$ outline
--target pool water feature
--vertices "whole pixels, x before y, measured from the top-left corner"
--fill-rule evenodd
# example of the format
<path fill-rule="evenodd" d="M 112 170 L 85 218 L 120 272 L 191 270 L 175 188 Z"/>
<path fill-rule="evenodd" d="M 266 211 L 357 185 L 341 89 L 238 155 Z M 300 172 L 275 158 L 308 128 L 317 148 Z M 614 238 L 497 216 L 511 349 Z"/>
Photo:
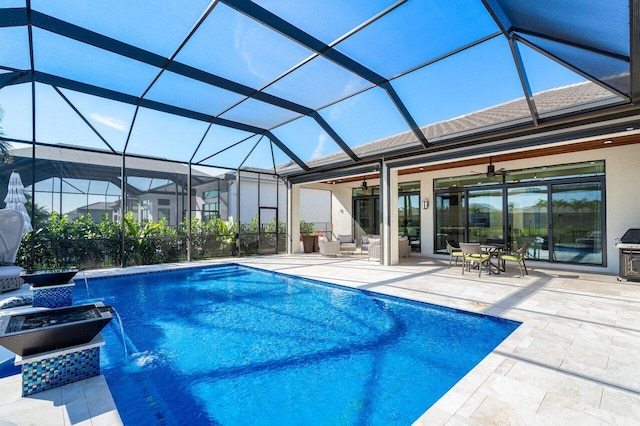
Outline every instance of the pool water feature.
<path fill-rule="evenodd" d="M 90 279 L 91 295 L 118 309 L 126 328 L 126 336 L 120 336 L 118 326 L 106 327 L 102 333 L 107 343 L 102 349 L 101 367 L 125 424 L 398 424 L 407 425 L 414 421 L 489 353 L 518 326 L 517 322 L 366 292 L 236 265 L 226 265 L 194 269 L 102 279 Z M 76 286 L 73 296 L 78 300 L 89 299 L 84 288 Z M 122 341 L 128 345 L 129 357 L 123 357 Z"/>

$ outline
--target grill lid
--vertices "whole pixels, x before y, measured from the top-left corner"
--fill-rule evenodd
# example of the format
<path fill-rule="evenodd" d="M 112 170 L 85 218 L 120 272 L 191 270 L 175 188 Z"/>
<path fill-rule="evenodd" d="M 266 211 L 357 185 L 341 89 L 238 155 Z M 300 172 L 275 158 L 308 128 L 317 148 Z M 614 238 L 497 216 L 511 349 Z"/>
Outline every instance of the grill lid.
<path fill-rule="evenodd" d="M 629 228 L 625 233 L 621 239 L 622 244 L 623 243 L 640 243 L 640 228 Z"/>

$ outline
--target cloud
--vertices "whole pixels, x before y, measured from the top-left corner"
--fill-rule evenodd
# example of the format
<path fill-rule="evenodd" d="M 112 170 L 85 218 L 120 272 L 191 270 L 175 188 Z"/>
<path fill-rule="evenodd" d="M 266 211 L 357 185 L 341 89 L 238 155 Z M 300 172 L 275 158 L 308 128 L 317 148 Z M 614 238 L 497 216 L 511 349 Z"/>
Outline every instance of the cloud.
<path fill-rule="evenodd" d="M 102 124 L 120 131 L 126 131 L 127 129 L 126 123 L 122 120 L 108 116 L 106 116 L 96 113 L 91 113 L 90 117 Z"/>
<path fill-rule="evenodd" d="M 270 81 L 269 76 L 262 71 L 265 66 L 260 60 L 270 53 L 260 49 L 259 43 L 251 43 L 252 36 L 259 40 L 261 36 L 256 29 L 249 28 L 243 21 L 238 21 L 235 26 L 234 31 L 234 47 L 242 59 L 245 66 L 242 71 L 245 70 L 262 81 Z M 270 61 L 265 62 L 269 63 Z"/>
<path fill-rule="evenodd" d="M 320 134 L 318 138 L 318 142 L 311 156 L 311 160 L 316 159 L 322 156 L 325 143 L 328 137 L 324 134 Z"/>

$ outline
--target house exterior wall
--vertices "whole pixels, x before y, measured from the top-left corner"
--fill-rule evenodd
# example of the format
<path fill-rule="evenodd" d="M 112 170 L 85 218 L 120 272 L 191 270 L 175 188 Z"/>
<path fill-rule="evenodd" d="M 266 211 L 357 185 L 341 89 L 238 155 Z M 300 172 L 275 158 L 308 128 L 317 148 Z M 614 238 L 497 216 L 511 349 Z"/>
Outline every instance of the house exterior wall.
<path fill-rule="evenodd" d="M 164 209 L 169 210 L 169 216 L 167 221 L 167 225 L 174 227 L 178 225 L 182 220 L 183 202 L 183 198 L 180 194 L 177 198 L 175 194 L 154 194 L 148 193 L 140 196 L 138 203 L 138 220 L 142 220 L 143 205 L 143 201 L 148 200 L 149 204 L 149 219 L 154 222 L 158 222 L 160 218 L 159 210 Z M 159 205 L 159 199 L 165 200 L 169 200 L 169 204 L 165 205 Z"/>
<path fill-rule="evenodd" d="M 271 180 L 264 180 L 260 182 L 260 200 L 258 197 L 258 180 L 243 180 L 241 181 L 240 194 L 240 213 L 238 216 L 236 199 L 237 193 L 237 182 L 233 181 L 229 183 L 228 198 L 228 215 L 226 219 L 229 217 L 240 218 L 241 223 L 248 223 L 257 215 L 259 206 L 258 199 L 261 207 L 276 207 L 276 182 Z M 278 199 L 277 206 L 279 210 L 279 221 L 286 221 L 287 194 L 286 187 L 281 184 L 278 193 Z"/>
<path fill-rule="evenodd" d="M 331 214 L 333 227 L 333 232 L 335 236 L 340 235 L 353 235 L 353 219 L 352 188 L 345 185 L 332 185 L 332 210 Z"/>
<path fill-rule="evenodd" d="M 602 160 L 605 160 L 605 224 L 606 266 L 578 265 L 563 263 L 555 263 L 540 262 L 540 264 L 550 268 L 556 267 L 601 273 L 619 274 L 619 252 L 614 247 L 615 239 L 620 237 L 630 228 L 640 228 L 640 168 L 638 162 L 640 158 L 640 143 L 618 147 L 607 148 L 503 162 L 498 163 L 497 168 L 519 169 Z M 433 179 L 455 176 L 468 175 L 473 168 L 467 167 L 460 167 L 437 171 L 397 176 L 397 182 L 420 181 L 420 201 L 429 200 L 429 209 L 421 209 L 421 257 L 443 257 L 434 253 L 434 238 L 433 234 L 435 218 Z M 358 186 L 357 181 L 332 185 L 316 183 L 303 186 L 331 190 L 331 219 L 334 235 L 353 233 L 352 188 Z M 390 231 L 391 237 L 397 233 L 397 192 L 392 192 L 391 200 Z M 391 247 L 391 263 L 397 263 L 397 252 Z M 370 186 L 380 185 L 378 179 L 367 179 Z"/>
<path fill-rule="evenodd" d="M 606 267 L 596 266 L 560 264 L 564 270 L 574 268 L 581 270 L 617 274 L 619 270 L 618 250 L 613 247 L 616 238 L 621 237 L 628 228 L 640 227 L 640 186 L 637 182 L 640 178 L 640 169 L 638 163 L 640 156 L 640 143 L 616 148 L 608 148 L 504 162 L 500 162 L 496 167 L 510 169 L 520 169 L 601 160 L 605 160 L 606 181 L 605 194 L 606 212 L 606 241 Z M 421 255 L 427 257 L 435 256 L 433 232 L 435 220 L 433 179 L 470 174 L 470 167 L 443 170 L 422 174 L 400 176 L 400 181 L 415 180 L 418 175 L 421 182 L 421 200 L 429 199 L 431 203 L 430 208 L 421 212 Z M 555 264 L 545 263 L 550 266 Z"/>
<path fill-rule="evenodd" d="M 300 220 L 310 221 L 308 218 L 320 218 L 324 222 L 329 222 L 331 227 L 332 239 L 336 239 L 338 235 L 353 235 L 352 189 L 360 184 L 352 181 L 352 183 L 331 185 L 323 183 L 307 184 L 301 189 L 301 197 Z M 313 202 L 313 194 L 318 194 L 312 190 L 321 191 L 327 191 L 330 195 L 329 200 L 331 205 L 325 206 L 320 206 L 318 201 L 327 198 L 319 197 Z M 318 211 L 314 213 L 310 212 L 313 209 Z M 302 206 L 308 202 L 310 206 Z M 375 180 L 370 183 L 375 186 Z M 302 194 L 307 194 L 303 200 Z"/>

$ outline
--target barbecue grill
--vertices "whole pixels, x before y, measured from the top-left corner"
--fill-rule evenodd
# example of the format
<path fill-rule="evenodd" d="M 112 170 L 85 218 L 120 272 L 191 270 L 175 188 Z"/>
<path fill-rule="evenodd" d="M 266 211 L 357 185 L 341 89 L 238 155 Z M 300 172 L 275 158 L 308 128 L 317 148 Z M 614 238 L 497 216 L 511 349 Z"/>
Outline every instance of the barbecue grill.
<path fill-rule="evenodd" d="M 627 230 L 621 239 L 615 244 L 615 248 L 619 249 L 620 258 L 619 259 L 619 280 L 640 281 L 640 228 L 632 228 Z"/>

